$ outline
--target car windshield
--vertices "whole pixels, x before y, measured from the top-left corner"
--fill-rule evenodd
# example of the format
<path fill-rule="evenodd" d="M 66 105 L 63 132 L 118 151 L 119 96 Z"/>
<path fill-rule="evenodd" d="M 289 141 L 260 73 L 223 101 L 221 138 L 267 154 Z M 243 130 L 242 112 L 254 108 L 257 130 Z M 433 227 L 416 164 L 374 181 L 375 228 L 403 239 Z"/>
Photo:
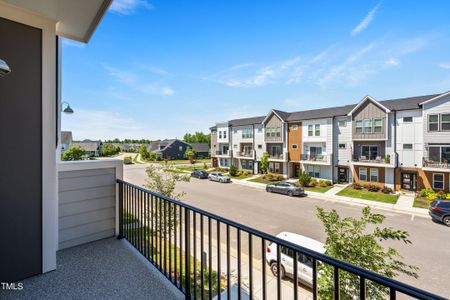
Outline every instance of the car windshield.
<path fill-rule="evenodd" d="M 221 173 L 217 173 L 217 177 L 218 176 L 220 177 L 224 175 Z"/>

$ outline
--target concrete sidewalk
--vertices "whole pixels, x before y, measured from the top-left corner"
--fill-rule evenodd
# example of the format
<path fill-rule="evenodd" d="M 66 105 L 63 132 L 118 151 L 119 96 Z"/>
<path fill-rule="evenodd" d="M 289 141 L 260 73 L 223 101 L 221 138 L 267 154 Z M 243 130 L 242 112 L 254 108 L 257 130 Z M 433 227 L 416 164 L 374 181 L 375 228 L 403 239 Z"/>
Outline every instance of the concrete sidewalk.
<path fill-rule="evenodd" d="M 396 204 L 392 204 L 375 201 L 361 199 L 336 195 L 347 186 L 341 185 L 335 185 L 333 188 L 324 193 L 308 191 L 307 195 L 321 200 L 344 203 L 353 205 L 368 206 L 372 208 L 401 213 L 410 214 L 421 217 L 430 218 L 427 209 L 413 207 L 414 200 L 414 196 L 405 194 L 401 194 Z M 238 184 L 260 189 L 265 189 L 266 185 L 264 184 L 254 182 L 239 180 L 234 180 L 231 182 Z"/>

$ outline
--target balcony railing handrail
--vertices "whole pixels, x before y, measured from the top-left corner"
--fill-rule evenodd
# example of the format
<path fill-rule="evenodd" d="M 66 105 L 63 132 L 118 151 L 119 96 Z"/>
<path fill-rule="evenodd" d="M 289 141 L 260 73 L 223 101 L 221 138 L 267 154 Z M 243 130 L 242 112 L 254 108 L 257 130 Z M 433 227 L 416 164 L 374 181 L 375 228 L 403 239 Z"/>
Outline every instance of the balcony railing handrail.
<path fill-rule="evenodd" d="M 186 210 L 191 211 L 205 217 L 230 226 L 267 241 L 277 244 L 278 247 L 286 247 L 300 253 L 311 257 L 316 261 L 318 260 L 326 264 L 332 265 L 337 270 L 341 270 L 346 271 L 360 277 L 361 281 L 364 282 L 367 280 L 380 284 L 390 289 L 390 294 L 394 293 L 391 299 L 395 299 L 395 291 L 419 299 L 444 300 L 445 298 L 420 289 L 393 279 L 389 278 L 346 262 L 309 249 L 279 238 L 258 230 L 222 217 L 204 210 L 176 200 L 120 179 L 117 179 L 117 183 L 128 186 L 140 191 L 154 196 L 185 209 L 186 216 L 188 215 Z M 190 295 L 186 295 L 186 299 L 190 299 Z M 313 298 L 316 299 L 315 293 Z M 120 227 L 122 230 L 122 223 Z M 188 230 L 185 231 L 187 235 Z"/>
<path fill-rule="evenodd" d="M 315 161 L 327 161 L 329 155 L 325 154 L 302 154 L 301 156 L 302 160 Z"/>

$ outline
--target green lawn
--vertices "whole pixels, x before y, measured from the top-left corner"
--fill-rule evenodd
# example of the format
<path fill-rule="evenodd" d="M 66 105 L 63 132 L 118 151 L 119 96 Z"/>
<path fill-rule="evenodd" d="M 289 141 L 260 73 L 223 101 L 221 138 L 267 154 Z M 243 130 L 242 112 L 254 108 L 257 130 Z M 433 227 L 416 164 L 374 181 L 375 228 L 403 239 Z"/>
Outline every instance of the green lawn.
<path fill-rule="evenodd" d="M 317 186 L 313 187 L 305 187 L 304 189 L 307 191 L 322 193 L 324 193 L 332 188 L 334 186 L 319 187 L 321 186 Z"/>
<path fill-rule="evenodd" d="M 185 172 L 185 171 L 177 169 L 178 168 L 166 168 L 168 169 L 163 169 L 164 172 L 168 172 L 182 174 L 187 174 L 187 175 L 189 174 Z"/>
<path fill-rule="evenodd" d="M 431 202 L 428 199 L 420 197 L 416 197 L 414 201 L 414 202 L 413 206 L 419 208 L 423 208 L 428 209 Z"/>
<path fill-rule="evenodd" d="M 166 163 L 171 164 L 190 164 L 190 161 L 188 160 L 170 160 Z M 196 160 L 196 164 L 211 163 L 211 159 L 209 158 L 205 159 L 202 159 Z M 161 160 L 163 161 L 155 161 L 155 163 L 158 163 L 165 164 L 165 161 Z"/>
<path fill-rule="evenodd" d="M 190 171 L 191 172 L 197 170 L 203 170 L 204 168 L 203 169 L 203 164 L 198 164 L 194 166 L 177 166 L 176 168 L 180 170 L 186 171 Z M 208 169 L 210 166 L 210 164 L 207 164 Z"/>
<path fill-rule="evenodd" d="M 376 201 L 386 203 L 394 204 L 397 202 L 399 195 L 386 194 L 379 192 L 372 192 L 364 190 L 356 190 L 351 187 L 348 187 L 337 193 L 337 195 L 342 196 L 350 197 L 354 198 L 358 198 L 366 200 Z"/>
<path fill-rule="evenodd" d="M 248 175 L 233 176 L 229 176 L 233 179 L 237 179 L 240 180 L 248 178 L 252 176 L 252 174 L 250 174 Z"/>
<path fill-rule="evenodd" d="M 266 179 L 263 179 L 262 177 L 258 177 L 250 180 L 248 181 L 253 182 L 265 184 L 275 184 L 280 182 L 282 181 L 270 181 Z"/>

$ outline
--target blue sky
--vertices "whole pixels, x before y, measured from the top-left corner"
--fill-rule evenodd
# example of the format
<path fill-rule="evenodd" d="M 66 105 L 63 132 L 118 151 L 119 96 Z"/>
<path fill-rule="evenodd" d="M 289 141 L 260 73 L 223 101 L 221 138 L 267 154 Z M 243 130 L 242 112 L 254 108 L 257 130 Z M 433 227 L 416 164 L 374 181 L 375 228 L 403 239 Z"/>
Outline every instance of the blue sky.
<path fill-rule="evenodd" d="M 215 1 L 174 1 L 116 0 L 111 7 L 88 45 L 63 40 L 62 88 L 63 100 L 69 102 L 75 111 L 74 115 L 63 115 L 62 130 L 72 130 L 75 138 L 181 138 L 186 132 L 207 131 L 216 122 L 247 116 L 264 115 L 272 108 L 294 111 L 355 103 L 368 94 L 380 100 L 401 97 L 430 94 L 450 90 L 450 1 L 293 1 L 239 0 Z"/>

